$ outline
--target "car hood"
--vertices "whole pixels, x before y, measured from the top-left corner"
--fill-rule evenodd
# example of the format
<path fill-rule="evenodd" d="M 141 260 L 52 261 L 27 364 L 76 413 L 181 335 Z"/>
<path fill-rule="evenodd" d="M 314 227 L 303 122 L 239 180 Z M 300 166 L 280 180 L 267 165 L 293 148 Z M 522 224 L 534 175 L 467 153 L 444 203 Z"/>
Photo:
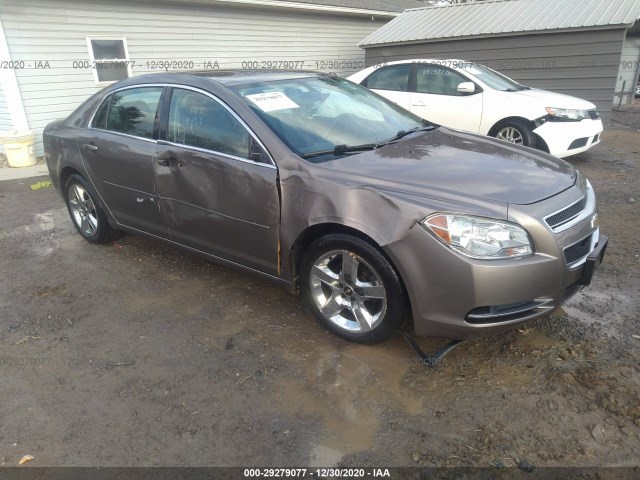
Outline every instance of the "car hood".
<path fill-rule="evenodd" d="M 534 88 L 515 92 L 507 92 L 511 95 L 531 99 L 545 103 L 543 107 L 550 107 L 572 109 L 590 110 L 596 108 L 594 104 L 588 101 L 576 97 L 538 89 L 532 89 Z"/>
<path fill-rule="evenodd" d="M 512 204 L 531 204 L 557 194 L 571 187 L 576 181 L 576 170 L 569 164 L 550 155 L 530 149 L 513 145 L 491 138 L 440 127 L 436 130 L 417 134 L 381 148 L 321 163 L 333 177 L 379 189 L 418 195 L 435 196 L 439 191 L 465 199 L 478 198 Z"/>

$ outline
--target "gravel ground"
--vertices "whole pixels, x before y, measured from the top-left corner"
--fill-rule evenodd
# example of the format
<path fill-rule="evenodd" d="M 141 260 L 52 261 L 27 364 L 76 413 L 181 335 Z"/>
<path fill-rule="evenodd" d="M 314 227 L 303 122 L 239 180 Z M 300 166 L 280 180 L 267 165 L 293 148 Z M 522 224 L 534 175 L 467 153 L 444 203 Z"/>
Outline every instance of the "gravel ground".
<path fill-rule="evenodd" d="M 32 466 L 433 466 L 513 466 L 525 460 L 534 466 L 636 466 L 640 464 L 640 325 L 639 280 L 640 226 L 638 222 L 640 135 L 634 128 L 618 124 L 604 134 L 602 145 L 569 160 L 590 178 L 599 196 L 602 231 L 611 237 L 605 262 L 591 285 L 553 315 L 510 333 L 461 345 L 435 370 L 420 365 L 400 335 L 379 346 L 351 345 L 323 331 L 299 299 L 272 284 L 205 261 L 155 241 L 130 235 L 107 246 L 91 246 L 75 233 L 61 199 L 50 187 L 32 191 L 28 186 L 40 179 L 0 182 L 0 370 L 0 465 L 15 465 L 23 455 L 33 455 Z M 441 339 L 418 339 L 425 350 L 443 344 Z"/>

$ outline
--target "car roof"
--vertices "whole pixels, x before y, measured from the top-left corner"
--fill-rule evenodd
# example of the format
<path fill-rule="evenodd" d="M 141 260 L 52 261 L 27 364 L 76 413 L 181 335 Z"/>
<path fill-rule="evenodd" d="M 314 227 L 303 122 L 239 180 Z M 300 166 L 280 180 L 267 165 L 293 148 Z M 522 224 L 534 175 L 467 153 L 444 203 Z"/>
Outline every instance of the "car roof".
<path fill-rule="evenodd" d="M 305 78 L 322 76 L 323 74 L 319 72 L 300 70 L 213 70 L 215 71 L 195 72 L 193 74 L 199 76 L 203 76 L 220 83 L 224 85 L 235 85 L 265 81 L 271 81 L 286 80 L 298 78 Z"/>
<path fill-rule="evenodd" d="M 257 70 L 239 69 L 237 70 L 215 70 L 193 71 L 167 72 L 131 77 L 127 83 L 133 84 L 140 83 L 147 83 L 156 81 L 161 82 L 181 82 L 195 77 L 208 79 L 218 83 L 224 86 L 231 86 L 257 82 L 273 81 L 293 79 L 317 77 L 327 75 L 320 72 L 301 70 Z"/>
<path fill-rule="evenodd" d="M 405 64 L 418 63 L 440 63 L 446 66 L 451 66 L 447 64 L 467 64 L 476 63 L 466 60 L 452 58 L 448 59 L 424 58 L 411 58 L 413 59 L 408 59 L 386 62 L 381 63 L 384 65 Z"/>

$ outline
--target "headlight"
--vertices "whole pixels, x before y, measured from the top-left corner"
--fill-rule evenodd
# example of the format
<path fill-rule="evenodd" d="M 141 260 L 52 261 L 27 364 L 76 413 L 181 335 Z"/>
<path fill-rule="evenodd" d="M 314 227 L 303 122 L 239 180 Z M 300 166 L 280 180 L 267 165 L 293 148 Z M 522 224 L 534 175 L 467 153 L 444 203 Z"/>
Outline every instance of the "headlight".
<path fill-rule="evenodd" d="M 551 107 L 546 107 L 545 109 L 549 115 L 549 119 L 552 121 L 580 121 L 584 119 L 589 119 L 590 117 L 588 110 L 566 109 Z"/>
<path fill-rule="evenodd" d="M 457 252 L 469 257 L 481 259 L 500 259 L 517 257 L 532 254 L 533 250 L 531 242 L 527 233 L 523 228 L 515 224 L 487 218 L 449 214 L 435 214 L 424 219 L 420 224 L 434 234 L 437 239 Z"/>

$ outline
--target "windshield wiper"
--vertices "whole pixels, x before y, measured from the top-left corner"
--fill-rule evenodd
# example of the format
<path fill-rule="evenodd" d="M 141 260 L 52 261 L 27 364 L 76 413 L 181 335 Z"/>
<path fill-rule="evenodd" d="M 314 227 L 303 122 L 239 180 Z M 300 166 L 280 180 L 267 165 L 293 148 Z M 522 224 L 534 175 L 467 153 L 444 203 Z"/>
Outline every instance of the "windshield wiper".
<path fill-rule="evenodd" d="M 306 153 L 300 155 L 302 158 L 307 159 L 327 155 L 339 155 L 345 153 L 350 153 L 366 151 L 376 149 L 385 146 L 410 134 L 420 131 L 427 131 L 435 129 L 436 126 L 426 121 L 422 121 L 426 126 L 422 128 L 417 127 L 407 130 L 402 130 L 392 137 L 382 142 L 375 144 L 366 144 L 351 146 L 343 144 L 337 145 L 332 149 Z"/>
<path fill-rule="evenodd" d="M 434 130 L 435 126 L 430 125 L 422 128 L 419 127 L 415 127 L 406 131 L 404 130 L 399 131 L 396 135 L 376 145 L 376 148 L 380 148 L 380 147 L 388 145 L 393 142 L 398 140 L 412 133 L 420 131 L 425 131 Z"/>
<path fill-rule="evenodd" d="M 509 92 L 513 92 L 526 90 L 530 90 L 532 88 L 527 86 L 522 85 L 518 85 L 518 87 L 517 89 L 511 88 L 504 89 L 503 91 Z"/>
<path fill-rule="evenodd" d="M 342 145 L 337 145 L 332 149 L 306 153 L 299 156 L 305 159 L 326 155 L 338 155 L 344 153 L 360 152 L 363 151 L 372 150 L 378 146 L 375 144 L 367 144 L 352 146 L 348 146 L 344 144 L 340 144 Z"/>

